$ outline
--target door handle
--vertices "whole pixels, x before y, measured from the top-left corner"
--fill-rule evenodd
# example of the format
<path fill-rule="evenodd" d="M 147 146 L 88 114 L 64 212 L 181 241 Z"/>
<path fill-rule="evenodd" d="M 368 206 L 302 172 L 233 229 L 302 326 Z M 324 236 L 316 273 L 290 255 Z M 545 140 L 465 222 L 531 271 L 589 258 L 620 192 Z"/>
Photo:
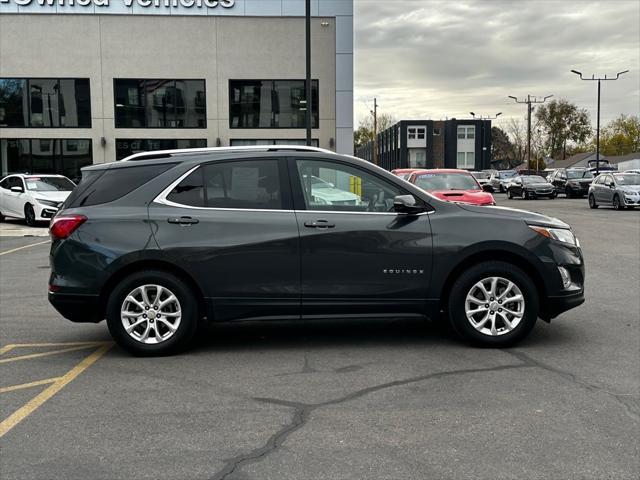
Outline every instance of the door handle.
<path fill-rule="evenodd" d="M 184 226 L 192 225 L 195 224 L 199 223 L 199 220 L 191 217 L 184 216 L 182 217 L 171 217 L 167 219 L 167 222 L 173 224 L 178 224 Z"/>
<path fill-rule="evenodd" d="M 318 221 L 309 222 L 305 222 L 305 227 L 310 228 L 325 229 L 334 228 L 336 224 L 330 223 L 326 220 L 316 220 Z"/>

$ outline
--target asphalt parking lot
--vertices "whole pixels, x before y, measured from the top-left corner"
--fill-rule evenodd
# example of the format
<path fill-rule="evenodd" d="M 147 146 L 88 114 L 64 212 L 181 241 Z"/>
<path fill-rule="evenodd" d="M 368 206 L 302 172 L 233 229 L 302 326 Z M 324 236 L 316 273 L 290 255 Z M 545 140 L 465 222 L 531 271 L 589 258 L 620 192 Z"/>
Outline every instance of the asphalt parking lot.
<path fill-rule="evenodd" d="M 582 244 L 587 262 L 587 302 L 548 324 L 540 321 L 525 342 L 510 350 L 477 349 L 461 344 L 445 326 L 414 320 L 245 323 L 213 326 L 188 353 L 166 358 L 133 358 L 112 344 L 105 325 L 72 324 L 59 316 L 47 302 L 48 248 L 47 238 L 15 236 L 0 232 L 0 478 L 5 479 L 433 479 L 637 479 L 640 471 L 640 211 L 589 210 L 585 199 L 511 200 L 497 193 L 498 204 L 546 213 L 571 223 Z"/>

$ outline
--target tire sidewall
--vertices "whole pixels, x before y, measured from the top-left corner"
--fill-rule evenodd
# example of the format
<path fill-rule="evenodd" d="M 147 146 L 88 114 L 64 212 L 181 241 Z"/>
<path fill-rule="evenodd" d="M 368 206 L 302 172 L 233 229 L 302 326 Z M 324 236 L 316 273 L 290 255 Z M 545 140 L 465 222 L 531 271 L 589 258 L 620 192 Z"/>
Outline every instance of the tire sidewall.
<path fill-rule="evenodd" d="M 113 290 L 108 298 L 106 316 L 109 330 L 115 341 L 124 349 L 137 356 L 160 356 L 178 352 L 188 344 L 197 329 L 198 321 L 197 302 L 193 293 L 187 284 L 177 277 L 167 272 L 155 271 L 142 271 L 131 275 L 122 280 Z M 180 304 L 182 315 L 180 326 L 171 338 L 159 344 L 148 345 L 137 341 L 127 334 L 121 321 L 121 306 L 126 296 L 137 287 L 146 284 L 160 285 L 167 288 L 175 294 Z"/>
<path fill-rule="evenodd" d="M 35 212 L 32 205 L 31 204 L 27 204 L 24 208 L 25 217 L 25 221 L 28 226 L 34 226 L 36 222 L 35 217 Z M 29 213 L 30 211 L 31 215 Z"/>
<path fill-rule="evenodd" d="M 595 196 L 592 194 L 591 193 L 588 197 L 588 200 L 590 208 L 594 209 L 597 208 L 597 205 L 595 200 Z"/>
<path fill-rule="evenodd" d="M 448 310 L 451 324 L 456 332 L 469 342 L 478 346 L 500 348 L 512 345 L 523 339 L 533 328 L 537 320 L 539 308 L 539 297 L 535 285 L 528 275 L 516 266 L 505 262 L 493 261 L 481 263 L 471 267 L 460 275 L 453 285 L 451 291 L 448 304 Z M 506 334 L 493 337 L 481 333 L 474 328 L 466 317 L 465 308 L 465 301 L 467 294 L 474 284 L 482 279 L 493 276 L 497 276 L 505 278 L 515 283 L 523 294 L 525 301 L 525 314 L 521 322 L 513 331 Z"/>

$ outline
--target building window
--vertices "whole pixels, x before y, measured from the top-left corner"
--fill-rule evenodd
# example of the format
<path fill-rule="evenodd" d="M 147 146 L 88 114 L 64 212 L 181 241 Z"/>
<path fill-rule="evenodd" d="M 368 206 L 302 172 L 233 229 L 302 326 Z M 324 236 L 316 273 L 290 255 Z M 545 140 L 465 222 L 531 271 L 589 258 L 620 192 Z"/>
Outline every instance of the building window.
<path fill-rule="evenodd" d="M 426 127 L 409 127 L 408 130 L 408 140 L 417 140 L 415 139 L 424 140 L 426 137 Z"/>
<path fill-rule="evenodd" d="M 474 139 L 475 137 L 475 126 L 458 126 L 457 129 L 457 133 L 458 139 Z"/>
<path fill-rule="evenodd" d="M 306 146 L 306 139 L 231 139 L 230 146 L 243 146 L 266 145 L 283 145 Z M 317 147 L 319 146 L 319 139 L 312 139 L 312 146 Z"/>
<path fill-rule="evenodd" d="M 230 121 L 230 129 L 281 128 L 288 128 L 293 129 L 306 127 L 306 93 L 304 80 L 230 80 L 229 85 Z M 318 113 L 319 99 L 319 84 L 317 80 L 312 80 L 312 128 L 319 128 L 319 117 Z"/>
<path fill-rule="evenodd" d="M 31 127 L 42 128 L 91 128 L 91 108 L 89 79 L 63 78 L 41 78 L 37 79 L 17 78 L 0 78 L 0 127 L 27 128 Z"/>
<path fill-rule="evenodd" d="M 457 152 L 457 168 L 462 169 L 475 169 L 475 152 Z"/>
<path fill-rule="evenodd" d="M 192 148 L 203 148 L 207 147 L 207 139 L 116 139 L 116 160 L 121 160 L 131 155 L 142 152 L 164 150 Z"/>
<path fill-rule="evenodd" d="M 61 174 L 75 181 L 80 178 L 80 168 L 92 164 L 92 143 L 90 139 L 0 139 L 0 162 L 2 169 L 2 175 L 14 173 L 45 174 Z"/>
<path fill-rule="evenodd" d="M 441 129 L 436 127 L 434 127 L 433 130 L 433 136 L 440 136 L 441 134 Z"/>
<path fill-rule="evenodd" d="M 205 80 L 147 79 L 114 79 L 115 115 L 115 128 L 206 128 L 206 99 Z"/>

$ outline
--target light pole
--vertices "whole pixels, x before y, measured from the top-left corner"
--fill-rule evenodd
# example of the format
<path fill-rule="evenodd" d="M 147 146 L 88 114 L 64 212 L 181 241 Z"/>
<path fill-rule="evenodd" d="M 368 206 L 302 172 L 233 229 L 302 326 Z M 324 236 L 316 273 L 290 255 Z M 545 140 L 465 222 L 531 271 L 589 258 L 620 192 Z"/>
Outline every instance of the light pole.
<path fill-rule="evenodd" d="M 527 167 L 530 173 L 531 169 L 531 122 L 532 104 L 537 103 L 543 103 L 549 98 L 553 97 L 553 95 L 546 96 L 541 100 L 534 96 L 527 95 L 526 100 L 519 101 L 517 97 L 513 96 L 509 96 L 507 97 L 513 99 L 516 103 L 527 104 Z M 536 173 L 538 170 L 539 162 L 536 162 Z"/>
<path fill-rule="evenodd" d="M 373 127 L 373 161 L 374 165 L 378 165 L 378 157 L 377 126 L 377 109 L 378 105 L 377 102 L 377 98 L 374 98 L 374 109 L 369 112 L 373 115 L 374 126 Z"/>
<path fill-rule="evenodd" d="M 306 0 L 305 5 L 305 29 L 306 51 L 306 78 L 305 87 L 306 91 L 305 95 L 306 99 L 306 146 L 312 146 L 312 96 L 311 73 L 311 0 Z"/>
<path fill-rule="evenodd" d="M 596 141 L 596 177 L 599 173 L 600 153 L 599 143 L 600 129 L 600 109 L 601 87 L 601 81 L 611 81 L 616 80 L 623 74 L 628 72 L 629 70 L 622 71 L 617 73 L 615 78 L 607 78 L 607 74 L 603 77 L 596 77 L 593 74 L 591 78 L 583 78 L 583 74 L 576 70 L 571 70 L 571 72 L 579 76 L 581 80 L 590 81 L 598 81 L 597 94 L 597 118 Z"/>

